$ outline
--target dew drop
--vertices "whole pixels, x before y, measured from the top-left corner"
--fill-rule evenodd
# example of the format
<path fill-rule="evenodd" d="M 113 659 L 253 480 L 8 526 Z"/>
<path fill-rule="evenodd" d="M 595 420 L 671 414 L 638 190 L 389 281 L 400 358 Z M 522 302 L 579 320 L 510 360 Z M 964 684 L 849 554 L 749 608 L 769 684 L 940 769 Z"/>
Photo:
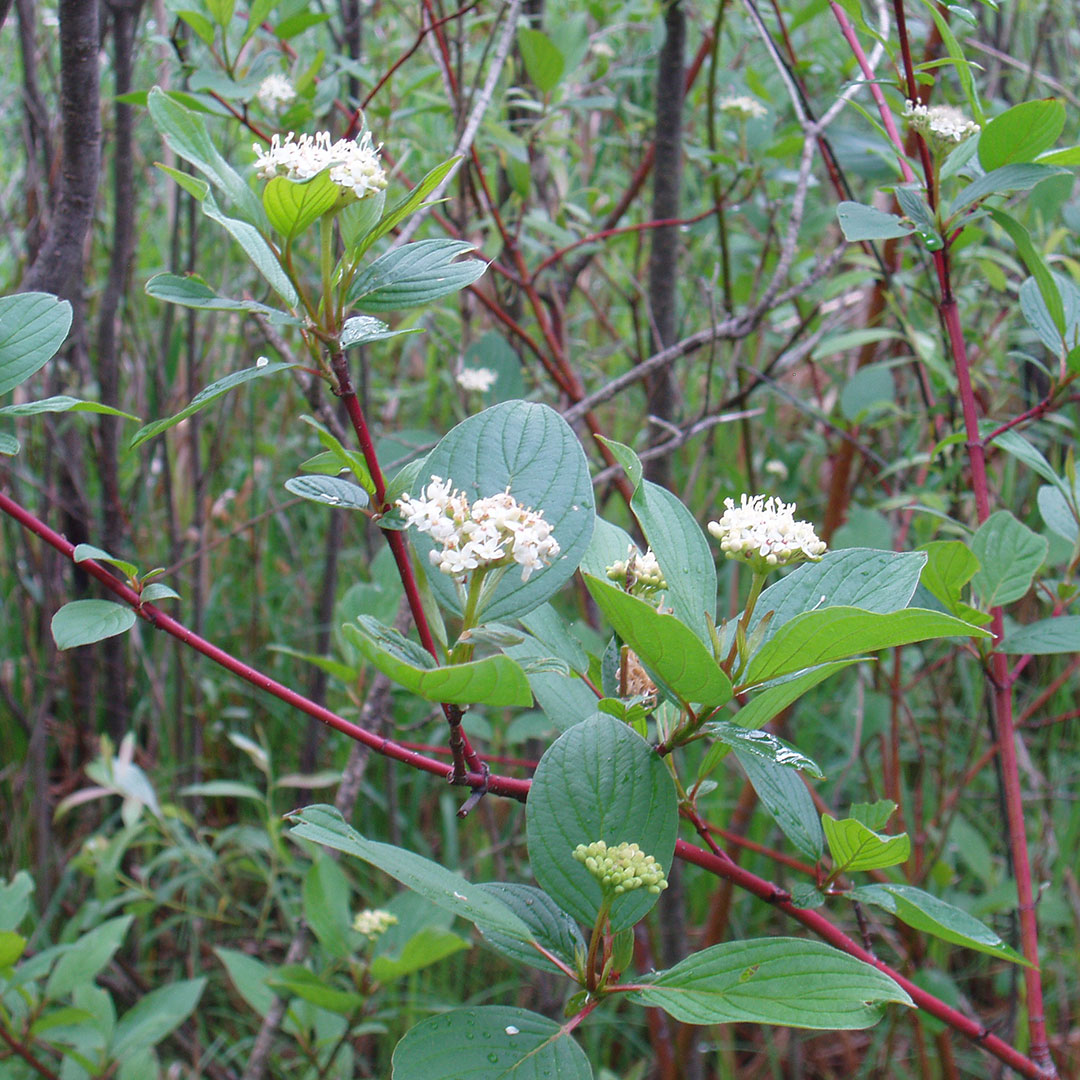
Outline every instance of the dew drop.
<path fill-rule="evenodd" d="M 454 890 L 453 895 L 456 899 L 463 901 L 467 901 L 467 897 Z"/>
<path fill-rule="evenodd" d="M 331 504 L 338 504 L 341 500 L 339 496 L 335 495 L 326 495 L 326 501 Z"/>
<path fill-rule="evenodd" d="M 260 356 L 256 362 L 256 368 L 262 368 L 267 367 L 270 361 L 268 357 L 264 356 Z"/>
<path fill-rule="evenodd" d="M 520 1029 L 513 1025 L 508 1025 L 504 1028 L 507 1035 L 513 1036 L 520 1033 Z"/>
<path fill-rule="evenodd" d="M 493 1064 L 497 1064 L 499 1060 L 499 1055 L 493 1051 L 487 1054 L 487 1058 L 489 1062 Z"/>

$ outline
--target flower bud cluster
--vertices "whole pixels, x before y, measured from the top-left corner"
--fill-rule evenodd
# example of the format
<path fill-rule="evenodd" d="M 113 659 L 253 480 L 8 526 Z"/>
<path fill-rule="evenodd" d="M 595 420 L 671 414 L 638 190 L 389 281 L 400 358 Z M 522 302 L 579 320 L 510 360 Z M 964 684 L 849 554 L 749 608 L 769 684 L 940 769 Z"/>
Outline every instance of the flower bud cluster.
<path fill-rule="evenodd" d="M 980 125 L 967 118 L 960 109 L 949 105 L 938 105 L 928 106 L 909 100 L 905 103 L 904 117 L 912 129 L 918 131 L 936 150 L 947 151 L 980 132 Z"/>
<path fill-rule="evenodd" d="M 274 73 L 263 79 L 258 88 L 256 95 L 260 105 L 269 112 L 285 107 L 292 103 L 297 96 L 295 88 L 287 77 L 278 73 Z"/>
<path fill-rule="evenodd" d="M 383 934 L 392 926 L 397 924 L 399 920 L 395 915 L 382 909 L 364 909 L 355 916 L 353 923 L 353 930 L 366 936 L 373 941 Z"/>
<path fill-rule="evenodd" d="M 533 571 L 549 565 L 560 553 L 560 546 L 552 534 L 552 526 L 543 519 L 542 512 L 522 506 L 507 491 L 478 500 L 470 505 L 464 493 L 453 489 L 451 481 L 433 475 L 430 483 L 418 499 L 405 494 L 397 501 L 407 524 L 430 536 L 439 546 L 430 552 L 431 563 L 445 574 L 460 579 L 469 572 L 518 563 L 522 568 L 522 581 L 526 582 Z"/>
<path fill-rule="evenodd" d="M 601 885 L 605 892 L 617 895 L 645 887 L 650 893 L 658 894 L 669 886 L 663 870 L 653 856 L 644 854 L 636 843 L 624 842 L 610 847 L 601 839 L 588 845 L 580 844 L 573 850 L 573 858 L 584 865 L 589 872 Z"/>
<path fill-rule="evenodd" d="M 257 174 L 262 180 L 282 176 L 293 181 L 307 181 L 329 168 L 331 180 L 341 188 L 343 193 L 361 199 L 387 187 L 387 177 L 380 163 L 378 149 L 373 145 L 370 132 L 365 132 L 356 140 L 340 139 L 332 143 L 330 133 L 323 131 L 313 135 L 301 135 L 297 140 L 291 131 L 283 139 L 277 133 L 272 137 L 270 149 L 266 150 L 255 144 Z"/>
<path fill-rule="evenodd" d="M 808 560 L 817 561 L 827 549 L 826 543 L 817 537 L 810 522 L 794 520 L 795 504 L 785 504 L 777 498 L 742 494 L 738 508 L 730 498 L 725 499 L 725 512 L 718 521 L 709 522 L 708 531 L 718 540 L 725 556 L 748 563 L 760 572 L 776 567 Z"/>
<path fill-rule="evenodd" d="M 718 108 L 721 112 L 735 117 L 742 120 L 751 120 L 761 118 L 767 114 L 767 108 L 756 98 L 746 95 L 723 97 L 718 103 Z"/>
<path fill-rule="evenodd" d="M 626 560 L 618 560 L 606 568 L 606 576 L 612 581 L 624 586 L 630 594 L 647 597 L 668 587 L 654 552 L 649 548 L 644 555 L 637 555 L 632 544 Z"/>

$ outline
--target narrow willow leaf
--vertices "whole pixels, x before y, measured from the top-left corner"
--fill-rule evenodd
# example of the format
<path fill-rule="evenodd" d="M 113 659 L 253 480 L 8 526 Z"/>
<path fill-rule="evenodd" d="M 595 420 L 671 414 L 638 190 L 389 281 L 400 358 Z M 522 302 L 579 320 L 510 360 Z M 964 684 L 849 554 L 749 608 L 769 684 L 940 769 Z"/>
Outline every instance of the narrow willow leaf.
<path fill-rule="evenodd" d="M 848 873 L 890 867 L 906 861 L 910 854 L 910 839 L 906 833 L 893 836 L 881 835 L 854 818 L 839 820 L 823 813 L 822 822 L 825 836 L 837 871 Z"/>
<path fill-rule="evenodd" d="M 712 721 L 701 726 L 701 731 L 732 749 L 766 759 L 776 765 L 805 772 L 817 779 L 824 779 L 824 775 L 815 762 L 771 733 L 756 729 L 749 729 L 733 721 Z"/>
<path fill-rule="evenodd" d="M 1004 653 L 1015 655 L 1044 655 L 1064 653 L 1080 653 L 1080 615 L 1065 615 L 1058 617 L 1044 619 L 1019 628 L 1007 634 L 998 647 Z"/>
<path fill-rule="evenodd" d="M 1026 964 L 1024 958 L 1007 944 L 987 926 L 963 910 L 913 886 L 898 884 L 884 883 L 858 887 L 849 894 L 851 899 L 875 905 L 890 912 L 907 925 L 952 943 L 1017 963 Z"/>
<path fill-rule="evenodd" d="M 184 409 L 171 417 L 153 422 L 140 429 L 133 438 L 129 448 L 134 448 L 151 438 L 174 426 L 231 390 L 248 382 L 292 368 L 295 364 L 280 362 L 257 363 L 254 367 L 229 374 L 211 384 L 198 393 Z"/>
<path fill-rule="evenodd" d="M 839 671 L 866 658 L 856 657 L 832 662 L 784 676 L 757 689 L 749 691 L 750 698 L 735 715 L 735 722 L 745 728 L 756 729 L 761 727 L 812 688 Z"/>
<path fill-rule="evenodd" d="M 466 663 L 437 667 L 428 653 L 392 628 L 384 626 L 371 617 L 362 615 L 353 623 L 346 624 L 342 629 L 347 640 L 356 646 L 377 669 L 426 700 L 458 704 L 479 703 L 497 706 L 532 706 L 532 692 L 522 667 L 507 656 L 497 655 Z"/>
<path fill-rule="evenodd" d="M 29 292 L 0 298 L 0 395 L 5 394 L 29 378 L 54 356 L 66 338 L 72 322 L 72 305 L 48 293 Z"/>
<path fill-rule="evenodd" d="M 423 332 L 423 327 L 406 327 L 399 329 L 392 329 L 385 323 L 371 316 L 355 316 L 346 320 L 339 338 L 339 342 L 342 348 L 349 348 L 376 341 L 387 340 L 395 337 Z"/>
<path fill-rule="evenodd" d="M 697 636 L 675 616 L 660 613 L 649 603 L 633 596 L 613 585 L 586 574 L 584 578 L 590 593 L 621 639 L 632 648 L 642 662 L 672 691 L 682 700 L 708 706 L 722 706 L 732 699 L 732 689 L 730 681 Z"/>
<path fill-rule="evenodd" d="M 424 202 L 462 158 L 458 157 L 445 161 L 427 173 L 412 189 L 406 196 L 387 211 L 373 228 L 362 237 L 357 248 L 353 253 L 353 258 L 358 258 L 378 240 L 389 233 L 400 223 L 420 209 Z"/>
<path fill-rule="evenodd" d="M 305 499 L 338 508 L 359 510 L 367 507 L 370 501 L 367 492 L 358 485 L 335 476 L 314 475 L 294 477 L 285 481 L 284 487 L 291 493 Z"/>
<path fill-rule="evenodd" d="M 948 210 L 947 217 L 951 219 L 987 197 L 1006 194 L 1029 189 L 1049 177 L 1069 173 L 1065 168 L 1038 164 L 1009 164 L 990 172 L 971 183 L 956 196 Z"/>
<path fill-rule="evenodd" d="M 458 256 L 474 249 L 474 245 L 468 241 L 445 240 L 424 240 L 408 244 L 382 255 L 358 274 L 349 290 L 347 303 L 364 311 L 377 312 L 393 311 L 427 304 L 433 300 L 458 291 L 475 281 L 485 272 L 487 264 L 477 259 L 458 260 Z"/>
<path fill-rule="evenodd" d="M 529 78 L 542 94 L 547 94 L 554 90 L 562 78 L 565 70 L 565 58 L 555 42 L 545 33 L 522 25 L 517 31 L 517 44 Z"/>
<path fill-rule="evenodd" d="M 803 781 L 795 771 L 736 747 L 736 756 L 759 798 L 786 837 L 802 852 L 816 862 L 824 853 L 824 837 L 819 817 L 813 800 Z"/>
<path fill-rule="evenodd" d="M 447 1075 L 447 1063 L 452 1062 L 453 1080 L 592 1080 L 593 1072 L 585 1054 L 565 1029 L 555 1022 L 523 1009 L 499 1006 L 487 1006 L 456 1009 L 427 1019 L 409 1030 L 396 1046 L 392 1060 L 392 1080 L 428 1080 Z"/>
<path fill-rule="evenodd" d="M 82 400 L 64 395 L 60 395 L 25 403 L 0 408 L 0 415 L 19 416 L 35 415 L 42 413 L 82 412 L 117 416 L 136 421 L 140 418 L 116 408 L 96 402 Z"/>
<path fill-rule="evenodd" d="M 751 659 L 745 678 L 746 684 L 758 683 L 801 669 L 854 655 L 935 638 L 958 637 L 989 637 L 988 632 L 946 614 L 917 608 L 911 608 L 883 614 L 850 607 L 832 607 L 806 612 L 783 625 L 770 640 Z"/>
<path fill-rule="evenodd" d="M 260 315 L 275 324 L 298 325 L 300 321 L 292 315 L 253 300 L 243 300 L 219 296 L 199 275 L 179 275 L 168 273 L 160 273 L 149 279 L 143 289 L 147 294 L 163 301 L 190 308 L 206 310 L 251 312 Z"/>
<path fill-rule="evenodd" d="M 677 830 L 676 794 L 671 776 L 653 748 L 621 722 L 607 715 L 597 715 L 565 731 L 544 754 L 534 776 L 526 808 L 527 839 L 530 862 L 538 883 L 553 900 L 582 924 L 593 925 L 601 903 L 601 886 L 571 854 L 577 845 L 603 840 L 612 845 L 634 841 L 666 870 L 671 867 Z M 614 899 L 610 922 L 616 931 L 635 925 L 660 898 L 644 890 L 633 890 Z"/>
<path fill-rule="evenodd" d="M 695 953 L 670 969 L 638 980 L 648 987 L 629 996 L 641 1004 L 658 1006 L 682 1022 L 696 1024 L 750 1022 L 818 1029 L 854 1029 L 872 1026 L 880 1019 L 884 1003 L 914 1004 L 898 983 L 870 965 L 820 942 L 784 937 L 728 942 Z"/>
<path fill-rule="evenodd" d="M 866 205 L 848 201 L 841 201 L 837 207 L 837 217 L 842 231 L 849 242 L 857 242 L 867 240 L 890 239 L 904 237 L 915 231 L 915 227 L 896 215 Z"/>
<path fill-rule="evenodd" d="M 92 643 L 124 633 L 132 627 L 137 619 L 135 613 L 131 608 L 109 601 L 92 599 L 69 602 L 57 611 L 51 622 L 52 635 L 58 649 L 64 650 Z"/>
<path fill-rule="evenodd" d="M 1000 510 L 991 515 L 979 528 L 972 540 L 972 550 L 981 567 L 971 581 L 983 607 L 987 609 L 1016 601 L 1027 594 L 1037 571 L 1045 559 L 1049 550 L 1049 542 L 1025 526 L 1008 510 Z"/>
<path fill-rule="evenodd" d="M 989 213 L 994 222 L 1008 234 L 1026 266 L 1035 281 L 1046 311 L 1057 333 L 1057 343 L 1052 351 L 1056 354 L 1060 354 L 1066 328 L 1063 300 L 1052 275 L 1039 252 L 1035 247 L 1028 232 L 1019 222 L 1001 210 L 991 209 Z"/>
<path fill-rule="evenodd" d="M 322 445 L 333 454 L 341 469 L 350 470 L 368 495 L 374 497 L 375 487 L 368 466 L 362 454 L 349 450 L 329 431 L 313 418 L 305 415 L 300 417 L 301 421 L 313 428 Z"/>
<path fill-rule="evenodd" d="M 1020 288 L 1019 296 L 1021 312 L 1027 322 L 1054 356 L 1061 356 L 1063 346 L 1066 353 L 1077 347 L 1080 342 L 1080 288 L 1064 275 L 1050 271 L 1049 276 L 1053 291 L 1060 300 L 1063 326 L 1059 327 L 1056 321 L 1056 313 L 1052 312 L 1045 299 L 1047 292 L 1046 284 L 1033 276 L 1024 281 Z"/>
<path fill-rule="evenodd" d="M 313 805 L 286 815 L 293 824 L 291 835 L 349 854 L 375 866 L 440 907 L 451 912 L 484 929 L 490 929 L 526 944 L 533 939 L 533 932 L 515 913 L 490 892 L 432 861 L 397 846 L 368 840 L 351 828 L 335 808 L 325 805 Z"/>
<path fill-rule="evenodd" d="M 575 953 L 585 953 L 587 946 L 577 922 L 557 905 L 555 901 L 540 889 L 528 885 L 516 883 L 493 882 L 482 884 L 481 888 L 489 891 L 518 916 L 531 930 L 537 943 L 571 969 L 575 969 Z M 501 934 L 491 929 L 481 929 L 484 939 L 498 951 L 514 960 L 557 973 L 560 969 L 532 946 Z"/>

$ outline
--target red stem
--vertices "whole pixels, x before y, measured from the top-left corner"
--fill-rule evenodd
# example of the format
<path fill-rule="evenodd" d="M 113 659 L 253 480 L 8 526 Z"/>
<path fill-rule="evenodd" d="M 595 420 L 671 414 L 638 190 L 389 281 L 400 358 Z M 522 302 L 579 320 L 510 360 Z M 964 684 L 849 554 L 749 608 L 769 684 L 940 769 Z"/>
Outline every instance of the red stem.
<path fill-rule="evenodd" d="M 168 633 L 247 682 L 384 755 L 425 772 L 447 778 L 446 764 L 407 749 L 389 739 L 377 735 L 303 696 L 246 664 L 199 636 L 152 604 L 141 602 L 138 594 L 96 561 L 79 561 L 78 566 L 100 582 L 116 596 L 134 609 L 137 615 L 153 626 Z M 74 545 L 0 490 L 0 509 L 73 562 Z M 524 802 L 529 785 L 527 780 L 492 775 L 487 778 L 488 790 Z M 482 769 L 477 768 L 463 779 L 466 784 L 479 787 L 485 779 Z"/>

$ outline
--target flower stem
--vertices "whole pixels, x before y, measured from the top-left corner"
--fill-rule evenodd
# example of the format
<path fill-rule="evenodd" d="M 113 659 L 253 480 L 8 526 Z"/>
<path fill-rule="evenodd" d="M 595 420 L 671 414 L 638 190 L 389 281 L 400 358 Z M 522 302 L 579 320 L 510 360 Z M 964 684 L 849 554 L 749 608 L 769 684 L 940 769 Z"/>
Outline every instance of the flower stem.
<path fill-rule="evenodd" d="M 605 936 L 605 932 L 612 902 L 612 897 L 605 895 L 595 921 L 590 940 L 586 964 L 586 986 L 590 993 L 597 991 L 597 957 Z"/>

